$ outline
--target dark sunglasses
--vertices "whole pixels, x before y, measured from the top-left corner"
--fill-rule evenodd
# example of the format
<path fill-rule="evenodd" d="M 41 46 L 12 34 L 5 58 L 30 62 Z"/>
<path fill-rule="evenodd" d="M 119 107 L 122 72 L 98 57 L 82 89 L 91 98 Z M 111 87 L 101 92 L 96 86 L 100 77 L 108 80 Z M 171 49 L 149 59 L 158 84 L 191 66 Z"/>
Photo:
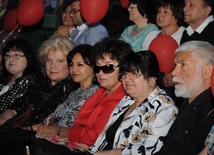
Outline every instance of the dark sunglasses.
<path fill-rule="evenodd" d="M 108 74 L 113 73 L 114 72 L 116 67 L 119 67 L 119 65 L 116 66 L 112 64 L 106 64 L 108 65 L 100 66 L 95 65 L 94 67 L 94 71 L 95 73 L 99 73 L 100 71 L 101 69 L 103 73 Z"/>

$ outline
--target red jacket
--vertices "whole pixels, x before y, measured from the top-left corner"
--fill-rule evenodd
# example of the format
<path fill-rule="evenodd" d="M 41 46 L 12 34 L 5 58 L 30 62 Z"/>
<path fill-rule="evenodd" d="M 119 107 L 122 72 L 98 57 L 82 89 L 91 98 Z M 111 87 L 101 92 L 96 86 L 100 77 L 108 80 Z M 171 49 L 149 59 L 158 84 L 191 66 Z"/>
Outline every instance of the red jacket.
<path fill-rule="evenodd" d="M 101 131 L 103 130 L 113 110 L 119 102 L 125 95 L 124 89 L 123 89 L 122 85 L 120 85 L 117 90 L 109 95 L 108 96 L 106 90 L 102 88 L 98 89 L 94 95 L 87 99 L 76 118 L 73 126 L 70 130 L 69 132 L 69 136 L 70 146 L 71 146 L 75 147 L 75 143 L 81 143 L 85 144 L 89 146 L 93 145 Z"/>

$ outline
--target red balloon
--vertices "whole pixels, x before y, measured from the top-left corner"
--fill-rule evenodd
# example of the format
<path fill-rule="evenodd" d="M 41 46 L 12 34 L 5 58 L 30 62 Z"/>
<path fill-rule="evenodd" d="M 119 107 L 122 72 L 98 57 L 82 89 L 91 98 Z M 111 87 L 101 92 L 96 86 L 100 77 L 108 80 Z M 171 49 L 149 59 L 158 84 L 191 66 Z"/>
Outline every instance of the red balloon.
<path fill-rule="evenodd" d="M 80 7 L 81 13 L 83 17 L 87 22 L 89 24 L 93 24 L 99 22 L 106 14 L 108 10 L 109 6 L 109 0 L 80 0 Z"/>
<path fill-rule="evenodd" d="M 15 9 L 8 11 L 5 16 L 4 18 L 3 27 L 5 31 L 10 31 L 14 29 L 17 25 L 18 24 L 17 19 L 17 10 Z"/>
<path fill-rule="evenodd" d="M 214 65 L 213 68 L 212 75 L 212 79 L 211 86 L 213 95 L 214 97 Z"/>
<path fill-rule="evenodd" d="M 170 72 L 173 68 L 173 62 L 175 54 L 175 51 L 178 46 L 177 42 L 170 36 L 164 35 L 158 35 L 151 43 L 149 47 L 150 50 L 153 51 L 157 58 L 159 62 L 160 70 L 161 71 L 164 73 L 166 73 Z"/>
<path fill-rule="evenodd" d="M 23 0 L 18 7 L 17 15 L 18 23 L 24 26 L 30 26 L 35 24 L 39 22 L 42 18 L 44 14 L 44 7 L 43 0 Z"/>
<path fill-rule="evenodd" d="M 128 8 L 129 6 L 129 0 L 120 0 L 121 6 L 124 8 Z"/>

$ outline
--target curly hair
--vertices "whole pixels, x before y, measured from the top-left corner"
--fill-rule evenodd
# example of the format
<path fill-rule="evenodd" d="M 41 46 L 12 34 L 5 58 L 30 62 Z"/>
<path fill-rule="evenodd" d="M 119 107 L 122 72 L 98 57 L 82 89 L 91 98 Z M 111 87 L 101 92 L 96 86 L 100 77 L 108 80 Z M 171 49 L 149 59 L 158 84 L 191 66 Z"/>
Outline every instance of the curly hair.
<path fill-rule="evenodd" d="M 95 44 L 92 50 L 92 51 L 94 55 L 94 61 L 93 59 L 94 65 L 98 59 L 104 59 L 105 54 L 106 55 L 109 55 L 112 60 L 116 60 L 119 63 L 122 57 L 129 53 L 133 52 L 131 46 L 127 43 L 125 41 L 114 38 L 107 38 Z"/>
<path fill-rule="evenodd" d="M 59 50 L 66 56 L 67 56 L 69 52 L 73 49 L 75 45 L 68 39 L 64 37 L 58 36 L 54 36 L 56 37 L 53 37 L 45 41 L 44 41 L 39 50 L 40 53 L 39 54 L 40 60 L 42 64 L 44 64 L 46 60 L 46 58 L 50 50 L 57 51 L 55 50 Z"/>

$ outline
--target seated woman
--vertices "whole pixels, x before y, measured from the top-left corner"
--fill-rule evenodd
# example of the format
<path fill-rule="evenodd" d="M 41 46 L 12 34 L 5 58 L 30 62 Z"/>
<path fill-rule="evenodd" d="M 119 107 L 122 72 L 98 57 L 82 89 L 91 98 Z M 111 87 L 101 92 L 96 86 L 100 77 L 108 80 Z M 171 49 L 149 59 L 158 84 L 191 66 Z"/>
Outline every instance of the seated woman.
<path fill-rule="evenodd" d="M 166 35 L 170 36 L 176 41 L 179 46 L 181 38 L 181 37 L 185 28 L 181 25 L 184 23 L 183 18 L 184 17 L 183 12 L 184 1 L 176 0 L 158 0 L 157 3 L 158 3 L 157 8 L 158 12 L 157 10 L 156 22 L 158 26 L 159 26 L 161 30 L 157 33 L 157 37 L 159 35 Z M 181 98 L 177 98 L 174 93 L 174 85 L 172 81 L 172 77 L 171 72 L 168 73 L 163 75 L 162 80 L 163 78 L 163 84 L 161 87 L 166 91 L 168 95 L 170 95 L 176 103 L 177 106 L 180 107 L 180 103 L 182 103 L 183 102 Z"/>
<path fill-rule="evenodd" d="M 67 61 L 67 56 L 72 49 L 73 49 L 74 45 L 69 39 L 62 37 L 54 37 L 47 40 L 41 45 L 40 50 L 40 58 L 41 62 L 45 65 L 45 71 L 47 78 L 41 81 L 39 87 L 35 88 L 31 93 L 24 101 L 26 103 L 31 103 L 33 106 L 33 114 L 29 123 L 30 124 L 35 124 L 43 122 L 43 120 L 55 110 L 57 106 L 63 102 L 68 96 L 70 92 L 80 87 L 69 77 L 69 67 Z"/>
<path fill-rule="evenodd" d="M 18 102 L 20 98 L 26 96 L 29 92 L 32 87 L 36 84 L 36 75 L 39 71 L 38 67 L 38 63 L 36 62 L 36 58 L 32 49 L 28 42 L 20 38 L 17 38 L 17 39 L 9 41 L 3 49 L 3 75 L 1 76 L 0 89 L 0 125 L 4 123 L 6 120 L 12 117 L 16 114 L 16 112 L 12 110 L 7 110 L 12 108 L 12 106 Z M 18 105 L 21 106 L 21 104 Z M 14 109 L 17 110 L 19 109 Z"/>
<path fill-rule="evenodd" d="M 66 137 L 68 136 L 69 127 L 72 127 L 75 119 L 80 109 L 86 100 L 92 95 L 93 95 L 98 88 L 98 85 L 93 82 L 93 77 L 94 77 L 92 64 L 93 56 L 91 50 L 92 47 L 89 45 L 80 45 L 76 47 L 68 54 L 67 59 L 67 61 L 70 67 L 70 72 L 71 76 L 74 81 L 75 82 L 80 84 L 80 88 L 79 88 L 75 90 L 70 93 L 65 101 L 57 107 L 55 111 L 47 117 L 45 121 L 45 125 L 34 125 L 33 127 L 36 131 L 37 129 L 37 134 L 41 137 L 51 138 L 55 136 Z"/>
<path fill-rule="evenodd" d="M 184 16 L 183 13 L 184 2 L 179 0 L 158 0 L 158 3 L 156 21 L 157 24 L 160 28 L 161 29 L 157 34 L 165 35 L 169 35 L 174 39 L 175 39 L 179 46 L 181 38 L 181 37 L 185 28 L 181 25 L 184 23 L 183 16 Z"/>
<path fill-rule="evenodd" d="M 155 6 L 149 3 L 153 2 L 150 0 L 130 0 L 130 4 L 128 9 L 129 13 L 129 18 L 133 23 L 134 21 L 134 25 L 129 26 L 125 29 L 121 35 L 121 39 L 125 41 L 130 44 L 135 52 L 141 51 L 142 50 L 146 50 L 148 49 L 151 42 L 156 36 L 158 31 L 158 27 L 154 24 L 152 23 L 155 23 L 155 8 L 150 8 Z"/>
<path fill-rule="evenodd" d="M 71 31 L 75 29 L 74 23 L 73 22 L 72 13 L 71 6 L 73 2 L 74 1 L 70 1 L 66 3 L 63 7 L 61 19 L 61 24 L 57 29 L 54 35 L 54 36 L 58 35 L 59 36 L 67 37 L 68 38 L 70 34 Z"/>
<path fill-rule="evenodd" d="M 120 68 L 121 79 L 123 84 L 124 89 L 129 96 L 124 97 L 120 102 L 113 112 L 108 122 L 103 131 L 99 136 L 94 145 L 91 149 L 91 153 L 94 153 L 95 155 L 128 154 L 136 155 L 141 154 L 151 155 L 158 151 L 163 145 L 161 137 L 166 136 L 168 131 L 170 127 L 174 121 L 177 113 L 177 109 L 172 100 L 169 96 L 167 96 L 166 92 L 158 87 L 157 83 L 159 71 L 158 62 L 155 56 L 152 52 L 148 51 L 144 51 L 137 53 L 132 53 L 126 56 L 121 63 Z"/>

